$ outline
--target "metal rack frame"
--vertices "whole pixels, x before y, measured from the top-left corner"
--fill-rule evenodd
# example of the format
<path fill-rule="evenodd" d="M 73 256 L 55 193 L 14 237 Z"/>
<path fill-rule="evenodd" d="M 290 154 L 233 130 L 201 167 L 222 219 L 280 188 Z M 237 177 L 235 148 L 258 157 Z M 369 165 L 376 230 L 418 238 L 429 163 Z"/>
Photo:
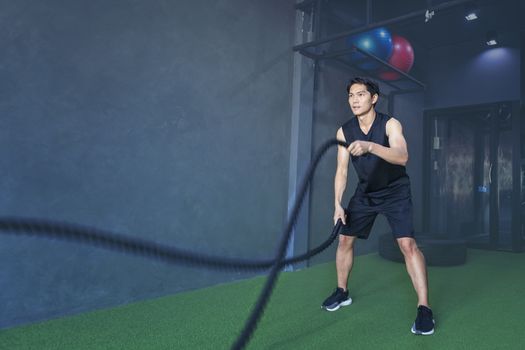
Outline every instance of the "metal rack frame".
<path fill-rule="evenodd" d="M 387 62 L 366 51 L 354 46 L 347 49 L 333 51 L 331 52 L 319 49 L 324 45 L 343 39 L 349 36 L 359 34 L 377 28 L 388 25 L 402 23 L 419 17 L 423 18 L 427 10 L 439 11 L 463 5 L 469 0 L 458 0 L 450 1 L 433 6 L 431 0 L 427 0 L 427 9 L 413 11 L 406 14 L 385 20 L 372 22 L 372 14 L 373 0 L 366 0 L 366 25 L 346 31 L 345 31 L 323 38 L 319 38 L 319 24 L 315 26 L 315 30 L 311 33 L 316 39 L 294 45 L 293 50 L 315 61 L 333 59 L 342 63 L 355 70 L 369 74 L 371 72 L 365 72 L 340 58 L 354 52 L 359 52 L 371 60 L 378 62 L 381 66 L 398 73 L 407 81 L 411 82 L 416 87 L 407 90 L 400 87 L 394 83 L 385 80 L 375 75 L 377 79 L 395 89 L 397 93 L 412 92 L 426 89 L 425 83 L 391 65 Z M 320 15 L 322 7 L 322 2 L 327 0 L 305 0 L 295 5 L 295 9 L 304 13 L 309 12 L 314 24 L 320 23 Z M 319 53 L 314 51 L 322 51 Z"/>

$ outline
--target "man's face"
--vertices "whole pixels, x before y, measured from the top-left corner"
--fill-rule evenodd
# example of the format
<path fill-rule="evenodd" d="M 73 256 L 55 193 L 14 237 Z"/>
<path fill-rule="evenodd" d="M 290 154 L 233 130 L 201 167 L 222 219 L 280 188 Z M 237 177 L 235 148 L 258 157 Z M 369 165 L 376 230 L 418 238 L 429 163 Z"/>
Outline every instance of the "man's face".
<path fill-rule="evenodd" d="M 372 96 L 364 84 L 353 84 L 350 88 L 348 99 L 348 101 L 352 111 L 356 116 L 363 115 L 369 112 L 373 105 L 377 100 L 378 96 L 376 95 Z"/>

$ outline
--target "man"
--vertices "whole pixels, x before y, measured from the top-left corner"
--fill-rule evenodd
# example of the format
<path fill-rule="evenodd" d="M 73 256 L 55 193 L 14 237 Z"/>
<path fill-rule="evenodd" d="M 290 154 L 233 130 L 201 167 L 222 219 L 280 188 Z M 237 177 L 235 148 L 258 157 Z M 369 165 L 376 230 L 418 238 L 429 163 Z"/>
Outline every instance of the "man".
<path fill-rule="evenodd" d="M 385 215 L 405 259 L 406 267 L 418 297 L 417 316 L 411 330 L 413 334 L 429 335 L 434 333 L 433 315 L 428 303 L 428 292 L 425 260 L 414 239 L 412 216 L 412 207 L 409 176 L 407 176 L 405 166 L 408 160 L 407 146 L 402 131 L 402 127 L 399 121 L 376 111 L 375 106 L 379 97 L 379 87 L 374 81 L 359 77 L 351 80 L 347 87 L 349 104 L 355 117 L 343 125 L 337 132 L 337 139 L 349 143 L 349 148 L 338 146 L 337 167 L 334 181 L 335 201 L 334 224 L 340 219 L 344 223 L 340 232 L 336 258 L 337 279 L 338 287 L 324 302 L 322 307 L 329 311 L 334 311 L 343 306 L 350 305 L 352 301 L 348 294 L 347 283 L 353 264 L 353 248 L 356 238 L 367 239 L 377 214 Z M 348 165 L 351 158 L 359 180 L 356 190 L 345 211 L 341 203 L 347 180 Z"/>

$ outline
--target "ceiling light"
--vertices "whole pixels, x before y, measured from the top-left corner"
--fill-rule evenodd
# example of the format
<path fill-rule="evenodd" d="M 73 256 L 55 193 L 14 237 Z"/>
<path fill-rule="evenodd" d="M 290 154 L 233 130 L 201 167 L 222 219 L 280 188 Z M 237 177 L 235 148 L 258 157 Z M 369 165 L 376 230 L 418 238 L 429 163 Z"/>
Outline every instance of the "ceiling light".
<path fill-rule="evenodd" d="M 479 9 L 475 1 L 470 1 L 465 4 L 465 17 L 467 21 L 472 21 L 478 19 Z"/>
<path fill-rule="evenodd" d="M 498 44 L 498 40 L 497 42 L 498 36 L 496 31 L 488 31 L 486 35 L 486 44 L 489 46 L 494 46 Z"/>
<path fill-rule="evenodd" d="M 478 19 L 477 14 L 474 12 L 470 12 L 472 13 L 467 14 L 465 17 L 467 21 L 472 21 Z"/>

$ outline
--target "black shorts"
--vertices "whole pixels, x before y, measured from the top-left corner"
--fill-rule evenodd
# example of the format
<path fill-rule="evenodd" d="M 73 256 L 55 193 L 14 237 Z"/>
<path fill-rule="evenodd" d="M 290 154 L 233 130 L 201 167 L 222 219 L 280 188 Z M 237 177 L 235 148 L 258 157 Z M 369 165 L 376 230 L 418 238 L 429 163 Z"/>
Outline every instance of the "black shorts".
<path fill-rule="evenodd" d="M 410 188 L 410 184 L 404 184 L 397 185 L 372 193 L 363 193 L 358 190 L 351 199 L 346 210 L 346 225 L 342 226 L 340 234 L 350 236 L 356 236 L 362 239 L 367 239 L 371 230 L 377 214 L 383 214 L 387 219 L 395 238 L 408 237 L 414 237 L 413 220 L 413 213 Z"/>

